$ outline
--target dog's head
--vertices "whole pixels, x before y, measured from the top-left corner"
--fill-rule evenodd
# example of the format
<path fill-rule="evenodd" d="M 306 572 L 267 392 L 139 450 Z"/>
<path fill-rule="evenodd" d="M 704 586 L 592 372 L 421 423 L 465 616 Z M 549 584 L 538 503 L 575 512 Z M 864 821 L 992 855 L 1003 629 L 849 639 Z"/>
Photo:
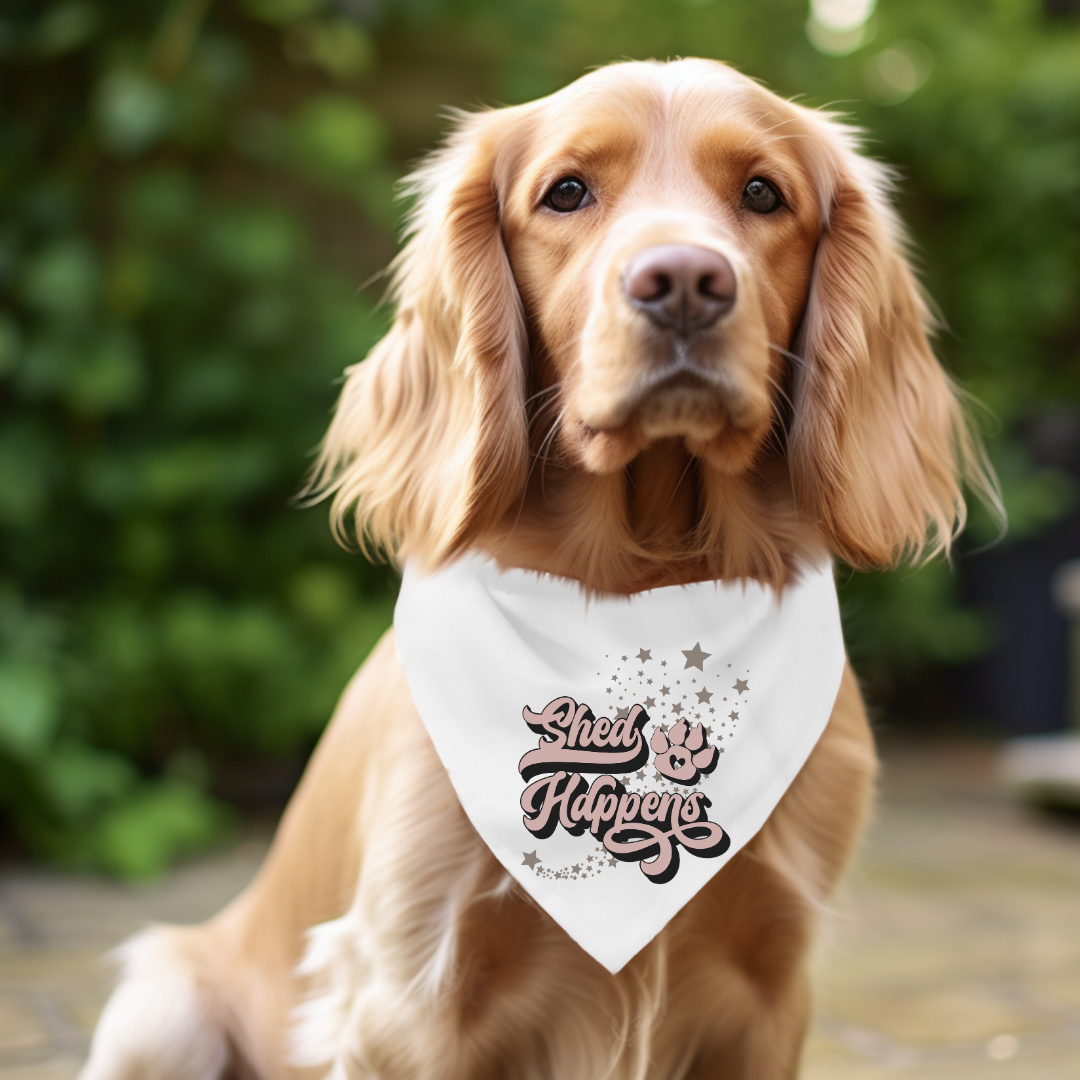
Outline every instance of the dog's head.
<path fill-rule="evenodd" d="M 359 536 L 435 563 L 468 547 L 502 542 L 544 503 L 555 530 L 574 520 L 606 535 L 605 550 L 659 558 L 698 558 L 714 570 L 755 572 L 711 556 L 739 526 L 768 533 L 767 515 L 787 513 L 854 566 L 884 566 L 947 546 L 964 519 L 963 478 L 989 490 L 977 446 L 927 340 L 927 311 L 904 255 L 901 230 L 887 200 L 888 173 L 856 152 L 856 135 L 826 115 L 787 103 L 718 62 L 686 60 L 665 64 L 627 62 L 595 72 L 548 98 L 522 106 L 461 116 L 447 143 L 411 179 L 416 202 L 407 245 L 395 265 L 396 323 L 368 360 L 351 370 L 318 467 L 318 484 L 334 492 L 337 527 L 354 511 Z M 694 489 L 674 536 L 663 520 L 681 483 Z M 643 498 L 641 462 L 669 459 L 648 482 L 665 489 Z"/>

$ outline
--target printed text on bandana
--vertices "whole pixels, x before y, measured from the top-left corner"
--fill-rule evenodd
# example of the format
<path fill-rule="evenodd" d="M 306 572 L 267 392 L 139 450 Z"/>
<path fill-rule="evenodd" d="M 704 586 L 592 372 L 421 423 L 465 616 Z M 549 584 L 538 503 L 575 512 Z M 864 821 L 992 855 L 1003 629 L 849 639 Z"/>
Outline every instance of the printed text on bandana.
<path fill-rule="evenodd" d="M 657 773 L 689 788 L 716 766 L 717 754 L 700 723 L 693 727 L 683 718 L 667 732 L 657 726 L 648 742 L 642 729 L 650 718 L 640 703 L 619 711 L 618 718 L 596 717 L 589 706 L 566 696 L 553 699 L 539 714 L 525 706 L 522 715 L 529 728 L 541 736 L 538 747 L 522 756 L 517 769 L 528 784 L 520 798 L 525 827 L 539 839 L 548 839 L 560 826 L 573 836 L 591 832 L 615 860 L 636 862 L 649 880 L 660 885 L 672 880 L 679 869 L 679 847 L 700 858 L 722 856 L 731 841 L 721 826 L 708 820 L 709 799 L 702 791 L 630 792 L 615 774 L 629 774 L 645 765 L 652 752 Z"/>

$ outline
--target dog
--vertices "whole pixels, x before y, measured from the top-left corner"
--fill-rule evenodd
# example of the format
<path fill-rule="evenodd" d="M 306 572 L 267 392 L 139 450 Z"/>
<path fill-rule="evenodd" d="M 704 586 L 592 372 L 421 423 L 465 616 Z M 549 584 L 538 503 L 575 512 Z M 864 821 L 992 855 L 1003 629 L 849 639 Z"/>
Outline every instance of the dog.
<path fill-rule="evenodd" d="M 512 566 L 575 579 L 588 595 L 624 595 L 667 584 L 750 578 L 781 590 L 802 560 L 827 553 L 861 570 L 946 554 L 965 519 L 964 482 L 994 504 L 994 482 L 956 394 L 927 341 L 933 323 L 908 262 L 885 167 L 859 154 L 859 134 L 833 116 L 788 103 L 718 61 L 616 63 L 534 103 L 457 116 L 452 134 L 408 182 L 415 203 L 404 248 L 393 267 L 396 321 L 368 358 L 350 370 L 317 464 L 313 488 L 331 497 L 335 531 L 429 571 L 476 551 Z M 202 927 L 154 927 L 122 947 L 123 979 L 102 1015 L 81 1080 L 217 1080 L 221 1078 L 371 1080 L 794 1078 L 811 1011 L 807 956 L 820 915 L 856 845 L 871 801 L 877 758 L 855 675 L 847 667 L 825 733 L 765 825 L 621 972 L 612 975 L 575 944 L 503 870 L 466 818 L 412 703 L 390 631 L 350 683 L 294 797 L 261 870 L 244 894 Z M 419 842 L 430 819 L 439 821 L 439 851 Z"/>

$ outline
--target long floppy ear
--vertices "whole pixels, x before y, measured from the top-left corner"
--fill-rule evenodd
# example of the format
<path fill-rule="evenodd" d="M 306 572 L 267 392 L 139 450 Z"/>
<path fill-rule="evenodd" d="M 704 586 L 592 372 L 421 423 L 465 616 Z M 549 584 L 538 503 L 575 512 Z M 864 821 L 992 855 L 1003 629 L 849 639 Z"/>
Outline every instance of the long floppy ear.
<path fill-rule="evenodd" d="M 408 242 L 394 264 L 392 295 L 398 307 L 392 328 L 363 362 L 350 368 L 308 489 L 322 495 L 333 494 L 332 523 L 339 540 L 349 536 L 351 515 L 357 541 L 369 555 L 374 549 L 417 556 L 430 566 L 464 549 L 499 521 L 525 486 L 528 453 L 525 412 L 526 334 L 521 304 L 501 238 L 497 175 L 501 136 L 515 128 L 514 109 L 460 116 L 447 142 L 407 181 L 406 190 L 418 199 L 407 229 Z"/>
<path fill-rule="evenodd" d="M 796 350 L 803 359 L 796 370 L 793 420 L 789 440 L 789 457 L 800 514 L 811 516 L 841 558 L 857 568 L 891 567 L 909 559 L 918 561 L 948 550 L 967 519 L 962 486 L 965 482 L 1000 515 L 1000 503 L 995 480 L 951 382 L 935 358 L 927 336 L 933 321 L 905 255 L 903 231 L 887 199 L 889 177 L 884 168 L 856 154 L 854 134 L 835 123 L 815 117 L 812 123 L 826 158 L 816 163 L 824 218 L 809 300 Z"/>

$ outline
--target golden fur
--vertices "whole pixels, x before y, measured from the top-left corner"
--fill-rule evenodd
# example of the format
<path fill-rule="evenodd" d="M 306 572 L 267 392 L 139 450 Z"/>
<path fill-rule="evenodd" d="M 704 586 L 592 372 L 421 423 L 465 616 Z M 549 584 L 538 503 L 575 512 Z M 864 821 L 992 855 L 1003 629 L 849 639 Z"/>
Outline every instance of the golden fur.
<path fill-rule="evenodd" d="M 826 548 L 855 567 L 881 567 L 947 550 L 964 519 L 963 481 L 994 499 L 993 488 L 954 392 L 927 343 L 928 312 L 904 255 L 901 230 L 887 200 L 888 172 L 857 154 L 857 135 L 829 116 L 787 103 L 717 62 L 615 64 L 537 103 L 459 117 L 450 139 L 410 181 L 417 205 L 394 274 L 395 324 L 369 357 L 350 371 L 316 471 L 315 489 L 332 493 L 336 531 L 431 568 L 469 549 L 484 549 L 503 563 L 574 577 L 590 592 L 628 593 L 659 584 L 750 576 L 781 587 L 801 557 Z M 82 1080 L 333 1077 L 337 1080 L 546 1080 L 701 1077 L 754 1080 L 795 1077 L 810 1009 L 806 959 L 817 919 L 857 840 L 869 806 L 876 759 L 858 688 L 849 668 L 825 733 L 764 829 L 615 977 L 581 951 L 508 877 L 468 824 L 412 705 L 390 632 L 350 684 L 287 812 L 263 868 L 246 893 L 202 928 L 153 930 L 128 945 L 125 981 L 105 1012 Z M 737 300 L 729 315 L 676 347 L 626 302 L 622 284 L 629 259 L 652 244 L 689 243 L 724 255 L 738 278 Z M 569 215 L 542 204 L 552 183 L 570 174 L 586 180 L 594 201 Z M 768 215 L 746 212 L 739 198 L 751 177 L 768 176 L 783 193 L 784 207 Z M 420 834 L 434 814 L 443 829 L 435 866 Z M 666 377 L 672 355 L 693 367 L 693 379 Z M 422 811 L 409 792 L 428 791 Z"/>

